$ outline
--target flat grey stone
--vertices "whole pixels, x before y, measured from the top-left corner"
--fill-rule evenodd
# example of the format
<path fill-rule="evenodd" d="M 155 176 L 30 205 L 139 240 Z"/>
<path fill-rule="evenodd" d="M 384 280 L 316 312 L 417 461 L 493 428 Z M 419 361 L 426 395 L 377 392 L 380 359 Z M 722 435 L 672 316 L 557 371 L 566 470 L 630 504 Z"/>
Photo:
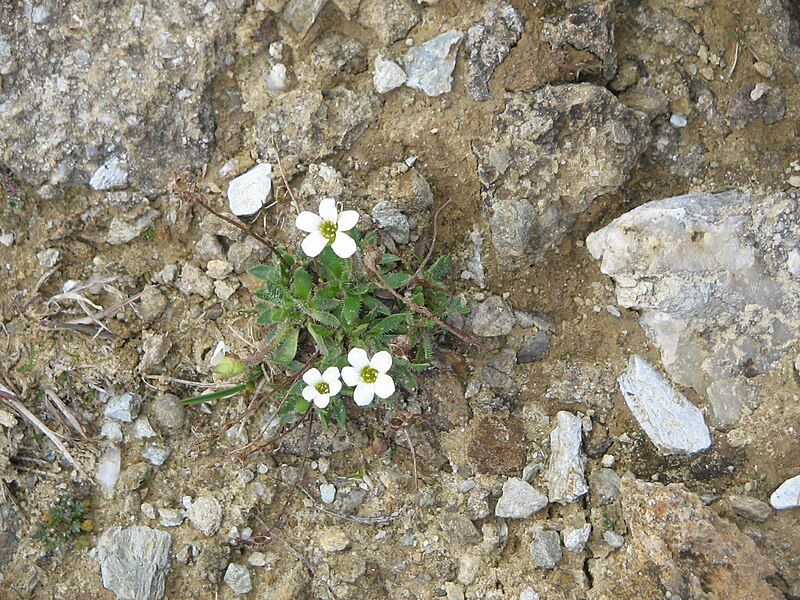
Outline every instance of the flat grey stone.
<path fill-rule="evenodd" d="M 573 502 L 588 491 L 584 475 L 586 459 L 581 450 L 582 442 L 582 420 L 574 414 L 564 411 L 559 411 L 556 416 L 557 425 L 551 433 L 550 438 L 551 451 L 549 463 L 545 476 L 549 491 L 548 496 L 550 501 L 565 504 Z"/>
<path fill-rule="evenodd" d="M 246 566 L 234 563 L 230 563 L 228 566 L 224 576 L 224 581 L 233 592 L 237 595 L 243 595 L 249 593 L 253 588 L 250 573 Z"/>
<path fill-rule="evenodd" d="M 110 398 L 107 403 L 104 410 L 104 416 L 110 419 L 123 422 L 131 422 L 138 416 L 141 405 L 141 398 L 135 393 L 127 392 Z"/>
<path fill-rule="evenodd" d="M 124 528 L 117 526 L 105 532 L 97 543 L 97 557 L 100 564 L 103 586 L 113 592 L 119 600 L 160 600 L 164 597 L 165 580 L 170 568 L 170 551 L 172 539 L 169 533 L 143 526 L 133 526 Z"/>
<path fill-rule="evenodd" d="M 407 53 L 404 60 L 405 70 L 407 77 L 406 86 L 419 90 L 430 96 L 437 96 L 451 91 L 452 85 L 452 73 L 455 66 L 458 45 L 464 35 L 460 32 L 452 29 L 418 46 L 411 48 Z"/>
<path fill-rule="evenodd" d="M 546 507 L 548 503 L 547 497 L 521 478 L 510 478 L 503 484 L 503 492 L 495 508 L 495 517 L 521 519 L 527 518 Z"/>
<path fill-rule="evenodd" d="M 533 539 L 529 547 L 531 557 L 535 566 L 548 569 L 554 569 L 561 562 L 563 555 L 560 543 L 559 534 L 554 531 L 544 530 L 540 526 L 534 529 Z"/>

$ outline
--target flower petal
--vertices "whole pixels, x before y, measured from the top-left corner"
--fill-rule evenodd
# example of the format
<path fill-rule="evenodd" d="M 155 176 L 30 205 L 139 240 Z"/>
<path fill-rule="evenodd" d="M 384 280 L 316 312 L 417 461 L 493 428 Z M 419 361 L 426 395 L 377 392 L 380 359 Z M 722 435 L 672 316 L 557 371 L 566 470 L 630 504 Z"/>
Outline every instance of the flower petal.
<path fill-rule="evenodd" d="M 367 406 L 373 401 L 374 395 L 374 384 L 368 384 L 362 382 L 356 386 L 354 393 L 354 401 L 359 406 Z"/>
<path fill-rule="evenodd" d="M 329 385 L 335 381 L 338 381 L 340 377 L 340 372 L 338 368 L 334 366 L 329 367 L 322 373 L 321 378 L 324 382 L 329 384 Z"/>
<path fill-rule="evenodd" d="M 324 249 L 328 242 L 328 240 L 318 231 L 316 231 L 311 233 L 305 238 L 301 244 L 301 246 L 306 255 L 312 258 L 318 256 Z"/>
<path fill-rule="evenodd" d="M 342 382 L 338 379 L 332 380 L 329 384 L 329 396 L 336 396 L 341 390 L 342 386 Z"/>
<path fill-rule="evenodd" d="M 392 367 L 392 357 L 390 353 L 386 351 L 380 351 L 375 354 L 370 361 L 370 366 L 380 373 L 386 373 Z"/>
<path fill-rule="evenodd" d="M 338 212 L 336 206 L 336 201 L 332 198 L 325 198 L 320 202 L 319 209 L 319 215 L 322 219 L 333 223 L 337 223 Z"/>
<path fill-rule="evenodd" d="M 309 385 L 303 388 L 302 393 L 303 398 L 309 402 L 315 399 L 319 394 L 319 393 L 314 386 Z"/>
<path fill-rule="evenodd" d="M 338 232 L 336 235 L 331 247 L 335 254 L 342 258 L 350 258 L 357 250 L 357 245 L 353 238 L 346 233 Z"/>
<path fill-rule="evenodd" d="M 359 373 L 354 367 L 347 366 L 342 368 L 341 372 L 342 378 L 348 386 L 355 386 L 360 382 Z"/>
<path fill-rule="evenodd" d="M 330 394 L 319 394 L 314 400 L 314 405 L 319 408 L 325 408 L 329 405 L 330 401 Z"/>
<path fill-rule="evenodd" d="M 308 211 L 303 211 L 296 217 L 296 227 L 301 230 L 309 233 L 318 231 L 323 219 L 318 215 Z"/>
<path fill-rule="evenodd" d="M 389 398 L 395 391 L 395 385 L 393 379 L 389 376 L 385 374 L 379 374 L 374 384 L 374 391 L 377 396 L 383 399 Z"/>
<path fill-rule="evenodd" d="M 359 373 L 364 367 L 369 365 L 369 359 L 366 350 L 358 347 L 353 347 L 348 354 L 348 361 Z"/>
<path fill-rule="evenodd" d="M 302 378 L 305 383 L 310 386 L 314 386 L 322 381 L 322 376 L 319 370 L 315 368 L 311 368 L 303 374 Z"/>
<path fill-rule="evenodd" d="M 337 221 L 337 225 L 338 231 L 344 232 L 354 228 L 359 219 L 359 212 L 352 210 L 346 210 L 339 213 Z"/>

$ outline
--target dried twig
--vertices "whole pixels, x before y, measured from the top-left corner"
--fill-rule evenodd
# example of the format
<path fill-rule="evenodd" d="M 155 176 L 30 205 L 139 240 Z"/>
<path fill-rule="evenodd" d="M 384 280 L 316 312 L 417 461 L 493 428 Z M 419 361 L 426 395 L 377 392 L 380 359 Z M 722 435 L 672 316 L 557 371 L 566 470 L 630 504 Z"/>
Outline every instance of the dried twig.
<path fill-rule="evenodd" d="M 299 214 L 299 206 L 290 186 L 284 169 L 282 163 L 280 152 L 276 141 L 273 135 L 271 141 L 275 150 L 279 171 L 281 175 L 283 182 L 290 197 L 292 202 L 295 209 Z"/>
<path fill-rule="evenodd" d="M 375 281 L 379 286 L 413 311 L 434 321 L 441 327 L 462 341 L 480 349 L 485 349 L 484 344 L 478 340 L 475 336 L 444 321 L 430 311 L 427 307 L 421 306 L 400 294 L 387 283 L 371 261 L 365 259 L 364 264 L 366 269 L 372 274 Z"/>
<path fill-rule="evenodd" d="M 421 278 L 422 272 L 430 261 L 433 254 L 436 242 L 438 230 L 438 218 L 441 212 L 452 202 L 452 198 L 450 198 L 438 208 L 433 217 L 432 236 L 430 246 L 422 262 L 409 281 L 406 287 L 410 287 Z"/>
<path fill-rule="evenodd" d="M 737 65 L 739 56 L 739 51 L 740 45 L 737 41 L 735 48 L 734 59 L 730 70 L 728 74 L 729 81 L 732 77 Z"/>
<path fill-rule="evenodd" d="M 45 395 L 57 408 L 76 432 L 84 438 L 88 437 L 86 432 L 83 426 L 73 413 L 53 390 L 48 388 L 44 388 Z"/>
<path fill-rule="evenodd" d="M 196 185 L 190 174 L 183 173 L 176 176 L 172 185 L 172 193 L 188 203 L 196 203 L 209 212 L 217 217 L 239 229 L 256 240 L 268 249 L 273 255 L 278 257 L 285 266 L 290 267 L 285 258 L 278 252 L 276 247 L 268 240 L 239 220 L 228 216 L 214 209 L 206 199 L 203 194 L 196 189 Z"/>

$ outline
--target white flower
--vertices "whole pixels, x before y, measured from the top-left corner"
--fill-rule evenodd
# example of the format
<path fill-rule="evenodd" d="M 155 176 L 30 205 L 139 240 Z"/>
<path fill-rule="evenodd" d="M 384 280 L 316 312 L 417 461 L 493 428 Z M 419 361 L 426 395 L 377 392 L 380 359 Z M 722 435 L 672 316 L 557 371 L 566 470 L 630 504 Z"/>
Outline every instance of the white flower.
<path fill-rule="evenodd" d="M 309 233 L 302 242 L 301 246 L 306 255 L 313 258 L 319 255 L 329 243 L 334 252 L 342 258 L 348 258 L 356 252 L 357 248 L 355 240 L 344 232 L 354 228 L 359 218 L 359 214 L 355 211 L 349 210 L 338 212 L 335 200 L 331 198 L 324 198 L 319 204 L 319 215 L 306 211 L 301 212 L 296 219 L 296 226 L 301 230 Z"/>
<path fill-rule="evenodd" d="M 375 395 L 383 399 L 389 398 L 395 391 L 395 385 L 392 377 L 386 374 L 392 366 L 392 358 L 389 352 L 383 351 L 378 352 L 370 359 L 364 349 L 355 347 L 348 354 L 348 360 L 351 366 L 343 367 L 341 374 L 343 379 L 348 386 L 355 386 L 354 397 L 355 403 L 360 406 L 365 406 L 371 403 Z"/>
<path fill-rule="evenodd" d="M 341 390 L 342 386 L 339 369 L 335 367 L 329 367 L 322 374 L 317 368 L 312 368 L 305 372 L 302 378 L 307 385 L 302 391 L 302 396 L 306 401 L 313 402 L 316 407 L 321 408 L 326 408 L 330 402 L 331 397 L 336 396 Z"/>

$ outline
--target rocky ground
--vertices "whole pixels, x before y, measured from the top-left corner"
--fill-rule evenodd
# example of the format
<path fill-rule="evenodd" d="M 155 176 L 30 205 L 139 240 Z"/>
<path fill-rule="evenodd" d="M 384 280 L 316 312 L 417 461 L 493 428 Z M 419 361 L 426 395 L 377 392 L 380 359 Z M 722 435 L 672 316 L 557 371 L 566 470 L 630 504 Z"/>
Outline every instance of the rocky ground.
<path fill-rule="evenodd" d="M 201 598 L 694 599 L 800 598 L 800 403 L 800 153 L 800 5 L 794 0 L 624 0 L 580 3 L 555 0 L 264 0 L 71 2 L 13 0 L 0 6 L 0 496 L 0 591 L 3 598 Z M 453 254 L 456 269 L 448 285 L 472 307 L 464 325 L 484 341 L 484 352 L 443 336 L 418 391 L 399 390 L 390 403 L 352 411 L 346 427 L 277 429 L 269 402 L 235 426 L 250 400 L 244 396 L 186 409 L 178 400 L 215 387 L 208 362 L 219 340 L 241 357 L 257 352 L 266 332 L 253 319 L 255 279 L 245 271 L 268 256 L 258 241 L 169 191 L 181 172 L 189 172 L 214 207 L 236 214 L 269 239 L 295 245 L 294 216 L 327 196 L 358 210 L 392 250 L 406 256 L 425 251 L 436 232 L 436 252 Z M 56 542 L 41 535 L 63 521 L 72 531 Z M 73 512 L 55 519 L 48 511 L 69 501 Z"/>

